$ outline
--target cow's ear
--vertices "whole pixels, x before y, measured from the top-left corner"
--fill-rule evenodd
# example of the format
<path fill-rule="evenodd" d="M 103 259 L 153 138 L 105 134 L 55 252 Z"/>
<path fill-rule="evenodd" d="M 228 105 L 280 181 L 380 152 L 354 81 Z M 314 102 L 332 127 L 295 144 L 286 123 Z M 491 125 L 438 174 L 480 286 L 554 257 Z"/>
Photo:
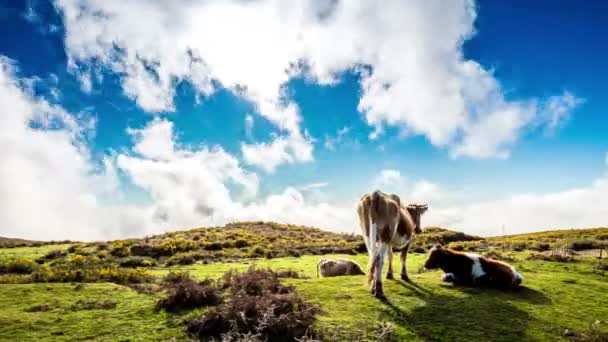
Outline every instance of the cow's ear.
<path fill-rule="evenodd" d="M 439 243 L 437 243 L 433 245 L 432 250 L 439 250 L 443 248 L 443 246 Z"/>

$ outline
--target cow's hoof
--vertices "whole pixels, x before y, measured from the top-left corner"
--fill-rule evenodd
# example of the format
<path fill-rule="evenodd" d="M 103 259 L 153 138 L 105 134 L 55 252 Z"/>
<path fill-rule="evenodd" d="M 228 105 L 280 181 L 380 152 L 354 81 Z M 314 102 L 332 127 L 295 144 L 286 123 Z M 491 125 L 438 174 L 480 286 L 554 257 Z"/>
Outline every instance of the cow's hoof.
<path fill-rule="evenodd" d="M 387 273 L 386 279 L 392 280 L 393 278 L 394 280 L 393 274 L 394 273 Z"/>
<path fill-rule="evenodd" d="M 412 282 L 408 275 L 406 274 L 401 274 L 401 280 L 405 282 Z"/>
<path fill-rule="evenodd" d="M 377 299 L 384 300 L 386 300 L 386 297 L 383 292 L 379 291 L 378 291 L 373 294 Z"/>

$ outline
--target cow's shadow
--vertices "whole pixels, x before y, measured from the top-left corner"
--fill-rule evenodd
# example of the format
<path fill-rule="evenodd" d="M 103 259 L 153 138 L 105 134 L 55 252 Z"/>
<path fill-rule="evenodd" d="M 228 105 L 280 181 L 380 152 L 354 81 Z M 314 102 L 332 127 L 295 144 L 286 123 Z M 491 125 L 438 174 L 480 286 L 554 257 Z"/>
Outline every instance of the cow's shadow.
<path fill-rule="evenodd" d="M 533 319 L 528 313 L 511 304 L 520 300 L 536 304 L 543 304 L 551 301 L 540 292 L 527 288 L 522 288 L 516 291 L 504 291 L 487 289 L 463 288 L 453 288 L 460 293 L 453 295 L 443 293 L 437 294 L 416 284 L 402 282 L 403 286 L 410 288 L 423 302 L 407 312 L 392 302 L 390 297 L 384 301 L 387 309 L 386 314 L 398 325 L 406 326 L 421 338 L 428 341 L 501 341 L 534 340 L 530 336 L 526 336 L 526 332 Z"/>
<path fill-rule="evenodd" d="M 507 301 L 525 302 L 533 304 L 551 304 L 551 299 L 541 292 L 525 286 L 520 286 L 513 289 L 500 289 L 490 288 L 468 287 L 450 285 L 446 284 L 443 284 L 439 286 L 475 296 L 495 296 Z"/>

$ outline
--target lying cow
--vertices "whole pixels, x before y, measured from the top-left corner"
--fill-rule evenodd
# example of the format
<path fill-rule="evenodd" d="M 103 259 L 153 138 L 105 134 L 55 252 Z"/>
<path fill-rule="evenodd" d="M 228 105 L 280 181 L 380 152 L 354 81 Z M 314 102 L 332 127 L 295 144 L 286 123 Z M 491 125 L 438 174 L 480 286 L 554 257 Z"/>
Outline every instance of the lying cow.
<path fill-rule="evenodd" d="M 524 278 L 510 265 L 506 263 L 481 256 L 477 254 L 459 252 L 436 244 L 431 250 L 430 256 L 425 264 L 425 268 L 430 269 L 435 269 L 439 268 L 446 273 L 442 276 L 442 281 L 464 286 L 483 286 L 509 288 L 519 286 Z"/>
<path fill-rule="evenodd" d="M 317 269 L 317 277 L 332 277 L 336 276 L 357 275 L 365 275 L 360 266 L 355 262 L 351 260 L 343 259 L 322 259 L 318 262 Z"/>

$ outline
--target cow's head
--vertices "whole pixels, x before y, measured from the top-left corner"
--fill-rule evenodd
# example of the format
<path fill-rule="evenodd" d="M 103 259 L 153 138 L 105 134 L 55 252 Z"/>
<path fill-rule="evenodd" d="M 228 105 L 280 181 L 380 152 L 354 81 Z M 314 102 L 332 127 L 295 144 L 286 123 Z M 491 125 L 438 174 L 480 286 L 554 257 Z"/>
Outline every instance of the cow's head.
<path fill-rule="evenodd" d="M 426 204 L 409 204 L 406 208 L 415 222 L 415 231 L 417 234 L 422 233 L 421 222 L 421 217 L 428 209 L 428 205 Z"/>
<path fill-rule="evenodd" d="M 427 269 L 436 269 L 440 267 L 445 262 L 445 258 L 447 258 L 448 254 L 446 250 L 439 244 L 437 244 L 432 247 L 429 257 L 424 266 Z"/>

